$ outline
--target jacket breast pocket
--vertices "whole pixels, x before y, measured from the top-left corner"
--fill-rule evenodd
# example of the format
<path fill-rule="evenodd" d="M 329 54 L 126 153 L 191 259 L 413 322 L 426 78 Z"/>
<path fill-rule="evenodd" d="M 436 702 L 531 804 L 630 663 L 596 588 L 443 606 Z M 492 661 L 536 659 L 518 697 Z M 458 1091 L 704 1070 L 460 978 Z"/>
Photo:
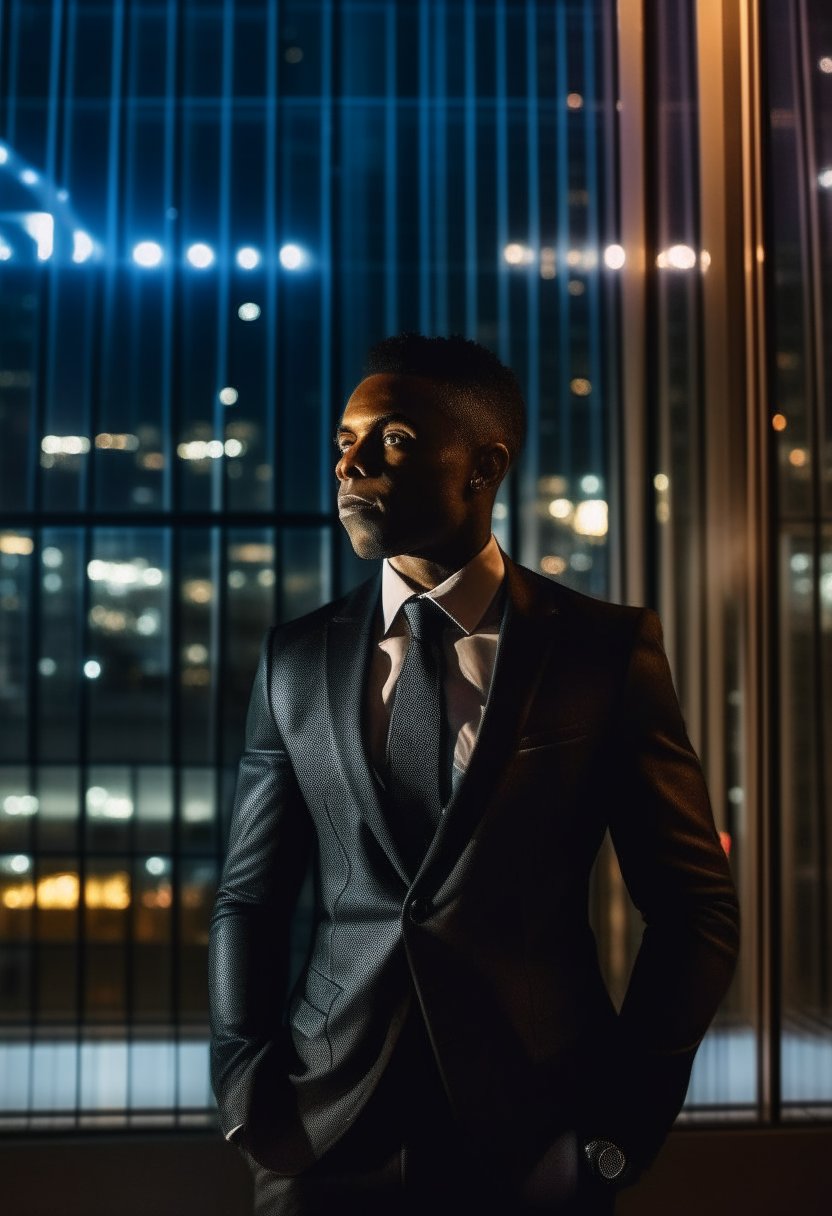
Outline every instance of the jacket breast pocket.
<path fill-rule="evenodd" d="M 524 752 L 546 747 L 580 741 L 586 738 L 589 732 L 586 723 L 577 721 L 562 724 L 527 734 L 521 737 L 518 744 L 518 751 Z"/>
<path fill-rule="evenodd" d="M 336 999 L 342 990 L 340 986 L 311 966 L 307 969 L 303 994 L 296 1003 L 290 1018 L 292 1027 L 305 1037 L 311 1039 L 318 1037 L 325 1032 L 329 1014 Z"/>

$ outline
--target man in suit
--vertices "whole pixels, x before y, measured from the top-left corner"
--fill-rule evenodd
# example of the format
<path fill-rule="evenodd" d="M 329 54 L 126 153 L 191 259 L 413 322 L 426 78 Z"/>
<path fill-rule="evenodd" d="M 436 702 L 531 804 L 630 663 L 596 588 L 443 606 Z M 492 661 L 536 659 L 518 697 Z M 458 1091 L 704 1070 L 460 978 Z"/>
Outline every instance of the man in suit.
<path fill-rule="evenodd" d="M 497 545 L 490 528 L 495 493 L 522 444 L 526 416 L 517 380 L 494 355 L 466 340 L 400 335 L 375 347 L 338 429 L 339 514 L 358 556 L 384 560 L 381 573 L 342 598 L 268 633 L 252 694 L 225 869 L 212 924 L 213 1077 L 223 1131 L 245 1151 L 255 1173 L 256 1211 L 274 1216 L 344 1213 L 610 1213 L 617 1188 L 650 1164 L 683 1102 L 695 1050 L 731 980 L 738 946 L 738 907 L 728 865 L 715 830 L 701 769 L 687 738 L 653 612 L 594 601 L 514 564 Z M 622 1009 L 617 1015 L 601 978 L 587 907 L 590 871 L 607 828 L 646 929 Z M 290 919 L 311 856 L 316 910 L 308 961 L 286 1004 Z"/>

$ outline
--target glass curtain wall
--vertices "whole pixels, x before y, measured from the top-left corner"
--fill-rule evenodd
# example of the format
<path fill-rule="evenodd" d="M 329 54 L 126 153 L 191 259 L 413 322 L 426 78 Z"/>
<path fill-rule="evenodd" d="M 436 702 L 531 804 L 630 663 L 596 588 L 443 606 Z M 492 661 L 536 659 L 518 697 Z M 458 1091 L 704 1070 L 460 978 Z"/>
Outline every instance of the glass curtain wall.
<path fill-rule="evenodd" d="M 644 159 L 642 233 L 644 254 L 643 309 L 643 435 L 624 435 L 623 445 L 639 446 L 638 468 L 645 471 L 644 485 L 634 491 L 644 522 L 644 597 L 661 614 L 666 648 L 690 739 L 703 762 L 721 842 L 729 858 L 748 926 L 752 918 L 749 872 L 752 865 L 744 814 L 741 671 L 743 602 L 736 574 L 726 574 L 738 550 L 730 529 L 741 523 L 741 513 L 726 499 L 727 487 L 743 484 L 726 423 L 706 397 L 705 284 L 713 261 L 702 234 L 702 159 L 715 153 L 702 143 L 700 91 L 714 67 L 699 63 L 700 6 L 693 0 L 646 0 L 625 10 L 632 21 L 638 11 L 643 22 L 643 129 L 640 133 Z M 757 1039 L 754 1032 L 753 935 L 747 933 L 736 979 L 697 1055 L 683 1117 L 707 1118 L 721 1113 L 754 1118 L 757 1098 Z M 628 899 L 610 847 L 603 862 L 610 891 L 602 905 L 608 913 L 614 988 L 622 992 L 641 939 L 642 920 Z M 729 404 L 735 413 L 744 407 L 741 399 Z"/>
<path fill-rule="evenodd" d="M 596 596 L 608 594 L 608 430 L 617 405 L 617 276 L 624 260 L 616 228 L 615 5 L 609 0 L 248 1 L 3 0 L 0 4 L 0 998 L 0 1121 L 5 1127 L 203 1120 L 209 1117 L 205 969 L 208 918 L 217 881 L 250 681 L 265 628 L 314 608 L 367 576 L 342 539 L 335 516 L 332 429 L 371 343 L 398 329 L 463 333 L 490 345 L 519 373 L 531 414 L 528 450 L 494 511 L 498 539 L 524 563 Z"/>
<path fill-rule="evenodd" d="M 771 0 L 767 3 L 769 94 L 769 178 L 771 251 L 771 402 L 772 478 L 775 490 L 779 633 L 779 750 L 782 863 L 782 1002 L 781 1084 L 783 1117 L 832 1105 L 832 916 L 830 912 L 832 789 L 829 744 L 832 704 L 832 18 L 828 5 L 813 0 Z"/>

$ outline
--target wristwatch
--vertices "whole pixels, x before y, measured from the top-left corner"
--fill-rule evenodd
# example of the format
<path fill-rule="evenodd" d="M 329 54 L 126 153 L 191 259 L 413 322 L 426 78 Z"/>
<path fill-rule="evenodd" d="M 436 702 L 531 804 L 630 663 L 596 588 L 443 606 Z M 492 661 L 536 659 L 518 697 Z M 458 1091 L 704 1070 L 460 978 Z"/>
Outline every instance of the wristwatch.
<path fill-rule="evenodd" d="M 619 1146 L 608 1140 L 596 1139 L 587 1143 L 584 1147 L 584 1152 L 590 1167 L 597 1178 L 606 1183 L 615 1185 L 620 1183 L 623 1179 L 628 1167 L 628 1162 L 625 1154 Z"/>

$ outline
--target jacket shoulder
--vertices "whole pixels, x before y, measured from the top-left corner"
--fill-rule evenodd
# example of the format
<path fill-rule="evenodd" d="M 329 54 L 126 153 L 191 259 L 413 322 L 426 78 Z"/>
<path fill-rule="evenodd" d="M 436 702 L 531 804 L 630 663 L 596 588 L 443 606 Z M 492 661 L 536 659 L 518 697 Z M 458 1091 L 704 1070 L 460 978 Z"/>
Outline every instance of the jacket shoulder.
<path fill-rule="evenodd" d="M 380 577 L 375 573 L 372 577 L 342 596 L 296 618 L 273 626 L 268 635 L 272 647 L 283 651 L 316 639 L 326 628 L 331 620 L 341 617 L 362 617 L 375 605 L 380 586 Z"/>
<path fill-rule="evenodd" d="M 557 616 L 561 624 L 568 622 L 579 630 L 585 630 L 596 635 L 616 636 L 631 640 L 638 629 L 648 623 L 659 627 L 657 614 L 643 608 L 628 606 L 594 598 L 541 575 L 523 566 L 514 565 L 514 571 L 522 581 L 526 593 L 538 609 Z"/>

